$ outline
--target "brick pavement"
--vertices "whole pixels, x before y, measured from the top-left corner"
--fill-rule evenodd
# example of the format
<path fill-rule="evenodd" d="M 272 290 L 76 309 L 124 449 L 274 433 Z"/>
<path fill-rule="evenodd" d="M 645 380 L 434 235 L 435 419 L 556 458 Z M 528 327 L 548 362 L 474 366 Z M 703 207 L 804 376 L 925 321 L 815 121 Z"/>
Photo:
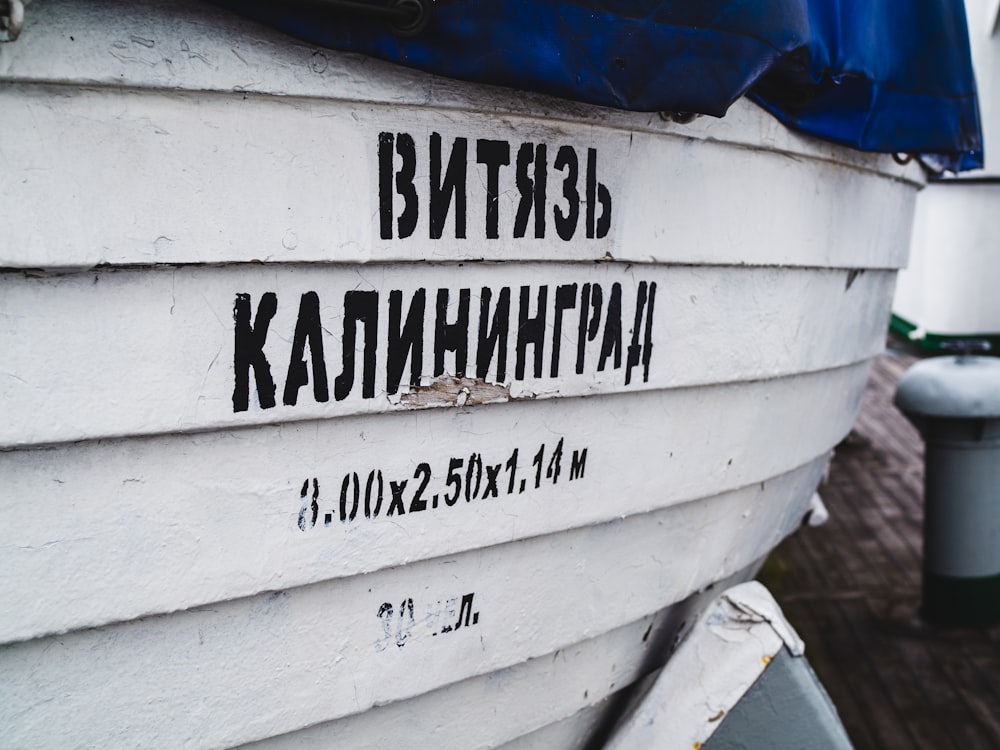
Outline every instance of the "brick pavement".
<path fill-rule="evenodd" d="M 1000 626 L 987 629 L 935 629 L 918 618 L 922 540 L 923 452 L 919 434 L 891 404 L 896 382 L 915 358 L 890 351 L 877 359 L 855 430 L 837 449 L 828 480 L 819 490 L 830 512 L 830 522 L 818 528 L 803 528 L 775 550 L 760 574 L 807 645 L 807 656 L 829 692 L 857 750 L 873 748 L 1000 749 Z"/>

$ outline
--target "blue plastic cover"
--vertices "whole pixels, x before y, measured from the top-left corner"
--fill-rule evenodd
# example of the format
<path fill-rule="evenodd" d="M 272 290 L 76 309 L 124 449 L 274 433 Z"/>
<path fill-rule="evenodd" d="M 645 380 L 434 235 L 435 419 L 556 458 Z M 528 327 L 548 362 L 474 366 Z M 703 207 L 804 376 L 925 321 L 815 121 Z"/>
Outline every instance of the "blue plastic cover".
<path fill-rule="evenodd" d="M 735 100 L 746 94 L 791 128 L 860 150 L 924 154 L 951 170 L 982 167 L 982 136 L 963 0 L 685 0 L 435 0 L 427 28 L 412 38 L 393 35 L 385 21 L 338 9 L 336 2 L 279 2 L 275 0 L 211 0 L 318 45 L 367 54 L 440 75 L 546 93 L 583 102 L 632 110 L 683 112 L 722 116 Z M 388 5 L 392 0 L 361 0 Z"/>

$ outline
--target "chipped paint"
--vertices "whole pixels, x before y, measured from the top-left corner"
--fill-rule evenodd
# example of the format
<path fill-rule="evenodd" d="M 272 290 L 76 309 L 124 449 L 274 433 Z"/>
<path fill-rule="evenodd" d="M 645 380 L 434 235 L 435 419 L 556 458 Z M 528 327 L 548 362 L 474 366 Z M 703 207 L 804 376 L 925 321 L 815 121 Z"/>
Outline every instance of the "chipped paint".
<path fill-rule="evenodd" d="M 400 403 L 414 408 L 453 406 L 462 407 L 493 403 L 502 403 L 512 400 L 509 386 L 505 385 L 489 383 L 479 378 L 458 377 L 446 374 L 432 380 L 428 384 L 414 387 L 400 396 Z M 530 397 L 520 396 L 521 400 Z"/>
<path fill-rule="evenodd" d="M 758 582 L 752 581 L 727 589 L 705 610 L 638 705 L 623 720 L 619 728 L 606 746 L 607 750 L 628 750 L 682 746 L 703 747 L 765 670 L 773 657 L 786 649 L 793 653 L 801 643 L 769 592 Z"/>

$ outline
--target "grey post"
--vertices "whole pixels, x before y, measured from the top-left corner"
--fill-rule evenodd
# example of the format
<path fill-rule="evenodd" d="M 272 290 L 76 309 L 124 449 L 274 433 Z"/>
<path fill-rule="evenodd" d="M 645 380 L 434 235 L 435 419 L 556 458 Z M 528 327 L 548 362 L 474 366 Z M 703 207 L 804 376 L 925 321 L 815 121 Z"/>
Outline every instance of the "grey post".
<path fill-rule="evenodd" d="M 948 626 L 980 626 L 1000 622 L 1000 359 L 965 354 L 924 360 L 911 367 L 899 382 L 894 403 L 919 430 L 925 442 L 925 502 L 922 616 L 931 623 Z"/>

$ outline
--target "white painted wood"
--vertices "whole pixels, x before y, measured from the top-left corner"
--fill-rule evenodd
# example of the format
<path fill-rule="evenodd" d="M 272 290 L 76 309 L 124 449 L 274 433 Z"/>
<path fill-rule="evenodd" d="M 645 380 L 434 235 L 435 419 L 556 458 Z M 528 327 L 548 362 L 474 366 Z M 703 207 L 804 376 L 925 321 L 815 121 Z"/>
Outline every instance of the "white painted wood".
<path fill-rule="evenodd" d="M 0 453 L 5 492 L 0 494 L 0 567 L 23 585 L 0 588 L 0 642 L 27 638 L 369 572 L 414 561 L 642 513 L 758 483 L 825 455 L 851 428 L 870 367 L 864 364 L 829 372 L 731 386 L 459 410 L 295 424 L 215 434 L 81 444 L 64 448 Z M 513 495 L 507 466 L 500 469 L 495 495 L 487 498 L 488 474 L 474 502 L 464 500 L 466 465 L 459 470 L 464 493 L 453 507 L 447 503 L 455 488 L 446 482 L 451 459 L 481 454 L 486 465 L 507 463 L 516 448 L 520 453 Z M 384 502 L 378 518 L 364 519 L 364 493 L 370 471 L 384 472 Z M 342 523 L 339 504 L 344 477 L 357 472 L 361 488 L 356 520 Z M 543 475 L 538 490 L 533 458 L 545 443 L 545 469 L 560 438 L 564 440 L 561 474 L 556 484 Z M 423 495 L 427 509 L 413 512 L 417 466 L 426 460 L 433 475 Z M 406 479 L 405 514 L 388 516 L 392 482 Z M 572 480 L 572 452 L 587 450 L 584 474 Z M 310 528 L 314 478 L 319 487 L 317 526 Z M 346 498 L 348 518 L 353 507 L 353 483 Z M 305 533 L 298 526 L 304 508 Z"/>
<path fill-rule="evenodd" d="M 803 644 L 768 591 L 755 580 L 728 589 L 706 609 L 693 629 L 661 672 L 648 693 L 607 744 L 607 750 L 652 750 L 665 747 L 698 748 L 709 739 L 725 717 L 755 682 L 775 655 L 786 648 L 794 655 L 803 654 Z"/>
<path fill-rule="evenodd" d="M 114 264 L 273 261 L 290 262 L 440 259 L 554 260 L 615 258 L 630 261 L 897 268 L 904 262 L 912 190 L 920 178 L 883 156 L 855 154 L 792 134 L 745 102 L 724 120 L 701 118 L 683 127 L 646 114 L 625 113 L 434 79 L 354 56 L 313 49 L 202 5 L 175 3 L 172 14 L 147 3 L 110 6 L 37 0 L 20 42 L 0 50 L 0 79 L 15 83 L 0 88 L 0 128 L 19 135 L 0 144 L 0 189 L 11 217 L 0 252 L 0 266 L 39 268 Z M 469 235 L 458 240 L 450 228 L 440 240 L 428 242 L 427 157 L 431 132 L 441 132 L 447 149 L 456 137 L 506 139 L 515 150 L 526 141 L 548 146 L 547 239 L 514 238 L 511 231 L 517 194 L 513 166 L 500 172 L 500 238 L 484 239 L 485 166 L 468 165 Z M 608 187 L 614 208 L 610 231 L 604 239 L 556 239 L 551 210 L 560 201 L 563 171 L 553 168 L 557 148 L 571 145 L 580 156 L 595 147 L 598 179 Z M 409 239 L 381 240 L 378 229 L 378 133 L 410 132 L 416 140 L 421 218 Z"/>
<path fill-rule="evenodd" d="M 297 748 L 336 747 L 379 750 L 389 737 L 416 747 L 451 747 L 468 749 L 501 747 L 505 750 L 580 748 L 608 710 L 610 699 L 650 668 L 647 659 L 657 663 L 667 655 L 651 653 L 665 613 L 649 616 L 598 636 L 486 676 L 475 677 L 417 697 L 249 745 L 246 750 L 293 750 Z M 710 595 L 702 594 L 697 599 L 708 599 Z"/>
<path fill-rule="evenodd" d="M 0 670 L 8 679 L 0 720 L 14 745 L 135 745 L 216 746 L 260 739 L 359 712 L 535 658 L 634 621 L 753 564 L 800 523 L 826 460 L 822 458 L 792 473 L 738 491 L 608 523 L 481 549 L 336 581 L 220 603 L 175 614 L 6 646 L 0 653 Z M 413 599 L 414 621 L 379 618 L 379 610 Z M 469 621 L 449 633 L 444 628 L 464 611 Z M 472 606 L 464 609 L 459 601 L 468 595 Z"/>
<path fill-rule="evenodd" d="M 533 119 L 310 99 L 109 89 L 59 91 L 55 107 L 52 87 L 9 86 L 0 91 L 0 128 L 20 136 L 0 145 L 6 166 L 0 180 L 7 212 L 20 218 L 7 232 L 0 264 L 11 267 L 246 261 L 294 262 L 441 259 L 550 260 L 616 258 L 621 260 L 724 264 L 788 264 L 847 267 L 897 267 L 904 262 L 911 188 L 868 171 L 722 143 L 694 150 L 687 138 Z M 485 239 L 485 167 L 468 164 L 468 236 L 456 240 L 452 209 L 443 238 L 429 242 L 427 166 L 430 133 L 442 133 L 446 160 L 455 137 L 467 138 L 473 151 L 478 137 L 510 141 L 512 165 L 521 142 L 545 142 L 550 152 L 546 239 L 511 237 L 518 200 L 513 167 L 501 170 L 500 238 Z M 561 204 L 563 173 L 551 164 L 561 145 L 570 145 L 584 159 L 588 148 L 597 149 L 597 178 L 609 188 L 613 208 L 611 230 L 605 239 L 559 240 L 553 224 L 553 206 Z M 382 131 L 411 133 L 417 145 L 420 216 L 414 235 L 406 239 L 380 240 L 378 136 Z M 712 220 L 725 215 L 736 222 Z"/>
<path fill-rule="evenodd" d="M 613 698 L 609 698 L 601 704 L 584 708 L 571 716 L 511 741 L 501 746 L 500 750 L 552 750 L 556 748 L 583 748 L 605 715 L 603 712 Z"/>
<path fill-rule="evenodd" d="M 6 417 L 0 424 L 0 448 L 134 434 L 182 432 L 389 411 L 461 402 L 461 388 L 471 389 L 470 400 L 540 399 L 678 387 L 775 377 L 849 364 L 875 355 L 882 347 L 894 274 L 798 269 L 672 267 L 616 264 L 375 266 L 358 269 L 333 266 L 185 268 L 162 270 L 100 271 L 62 276 L 6 275 L 0 300 L 0 350 L 5 352 L 0 394 Z M 459 288 L 469 289 L 468 377 L 476 376 L 481 289 L 492 288 L 491 322 L 504 287 L 511 289 L 506 374 L 498 379 L 498 354 L 483 376 L 503 389 L 479 388 L 474 383 L 434 381 L 436 302 L 439 288 L 448 290 L 447 323 L 458 320 Z M 417 288 L 426 288 L 423 334 L 422 384 L 436 383 L 443 395 L 386 393 L 390 290 L 401 290 L 404 321 Z M 253 371 L 244 366 L 249 385 L 242 389 L 249 410 L 236 413 L 234 302 L 239 294 L 249 294 L 247 312 L 255 322 L 264 294 L 276 294 L 277 312 L 271 321 L 264 350 L 276 391 L 274 408 L 260 408 Z M 317 403 L 312 369 L 293 406 L 283 403 L 302 295 L 317 293 L 328 387 L 328 401 Z M 334 383 L 342 372 L 345 292 L 377 291 L 379 310 L 371 398 L 365 398 L 363 383 L 364 329 L 357 331 L 354 383 L 344 400 L 337 401 Z M 526 366 L 519 380 L 516 365 L 522 287 L 527 287 L 527 316 L 535 317 L 541 287 L 546 286 L 546 320 L 540 377 L 534 377 L 534 344 L 523 347 Z M 584 284 L 600 284 L 605 304 L 593 341 L 587 340 L 582 374 L 575 370 Z M 612 288 L 621 284 L 622 357 L 616 369 L 613 356 L 600 371 Z M 577 284 L 573 304 L 563 315 L 558 376 L 552 378 L 557 286 Z M 648 330 L 651 344 L 648 382 L 641 362 L 626 385 L 629 346 L 635 341 L 643 349 Z M 656 290 L 652 321 L 641 301 L 655 282 Z M 444 373 L 456 371 L 455 353 L 445 352 Z M 635 308 L 644 310 L 638 329 L 635 325 Z"/>

